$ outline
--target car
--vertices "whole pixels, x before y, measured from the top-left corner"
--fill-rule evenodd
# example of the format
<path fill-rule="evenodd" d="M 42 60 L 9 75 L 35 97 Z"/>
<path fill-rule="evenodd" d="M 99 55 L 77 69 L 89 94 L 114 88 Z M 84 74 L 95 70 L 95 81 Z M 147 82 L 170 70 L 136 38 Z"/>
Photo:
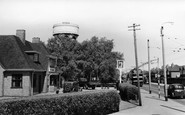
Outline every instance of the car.
<path fill-rule="evenodd" d="M 182 84 L 169 84 L 168 91 L 168 95 L 173 98 L 176 97 L 178 97 L 183 98 L 185 94 L 184 89 L 184 85 Z"/>

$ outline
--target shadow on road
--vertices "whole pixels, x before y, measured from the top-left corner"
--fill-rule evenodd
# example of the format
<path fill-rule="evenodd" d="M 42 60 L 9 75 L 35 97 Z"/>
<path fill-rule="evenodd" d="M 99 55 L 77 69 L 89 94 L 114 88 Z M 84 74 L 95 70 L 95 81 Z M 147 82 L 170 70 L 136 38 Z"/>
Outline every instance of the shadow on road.
<path fill-rule="evenodd" d="M 134 108 L 138 106 L 136 103 L 129 102 L 127 101 L 122 101 L 121 99 L 119 110 L 122 111 L 120 110 L 125 110 Z"/>

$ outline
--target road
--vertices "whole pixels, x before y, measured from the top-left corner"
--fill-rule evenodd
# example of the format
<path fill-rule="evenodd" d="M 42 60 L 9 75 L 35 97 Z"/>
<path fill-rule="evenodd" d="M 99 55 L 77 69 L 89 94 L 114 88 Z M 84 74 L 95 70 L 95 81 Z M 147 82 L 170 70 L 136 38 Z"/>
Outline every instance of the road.
<path fill-rule="evenodd" d="M 151 84 L 151 89 L 152 93 L 154 93 L 158 94 L 159 90 L 158 92 L 158 85 L 156 84 Z M 181 104 L 185 105 L 185 97 L 184 99 L 178 98 L 173 99 L 171 98 L 173 100 Z M 164 97 L 164 86 L 160 86 L 160 93 L 161 95 L 159 96 Z M 141 88 L 147 91 L 149 91 L 149 85 L 148 84 L 144 84 L 142 88 L 141 86 Z"/>

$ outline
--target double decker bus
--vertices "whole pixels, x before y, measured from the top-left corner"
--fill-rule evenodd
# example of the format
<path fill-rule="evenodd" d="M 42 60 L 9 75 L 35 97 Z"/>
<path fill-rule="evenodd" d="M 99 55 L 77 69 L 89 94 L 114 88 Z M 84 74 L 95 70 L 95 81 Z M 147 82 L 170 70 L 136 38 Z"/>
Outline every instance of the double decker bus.
<path fill-rule="evenodd" d="M 137 69 L 135 68 L 131 70 L 130 71 L 128 74 L 128 81 L 132 84 L 138 86 L 137 72 Z M 141 69 L 138 69 L 139 78 L 140 86 L 141 88 L 143 85 L 143 80 L 144 82 L 143 77 L 143 73 Z"/>

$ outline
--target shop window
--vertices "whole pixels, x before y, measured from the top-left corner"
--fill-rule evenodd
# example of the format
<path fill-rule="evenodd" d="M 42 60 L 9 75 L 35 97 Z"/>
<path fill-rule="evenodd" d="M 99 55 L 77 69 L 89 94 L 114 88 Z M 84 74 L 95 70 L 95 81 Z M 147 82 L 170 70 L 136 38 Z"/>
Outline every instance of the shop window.
<path fill-rule="evenodd" d="M 12 77 L 12 88 L 22 88 L 22 74 L 13 74 Z"/>

